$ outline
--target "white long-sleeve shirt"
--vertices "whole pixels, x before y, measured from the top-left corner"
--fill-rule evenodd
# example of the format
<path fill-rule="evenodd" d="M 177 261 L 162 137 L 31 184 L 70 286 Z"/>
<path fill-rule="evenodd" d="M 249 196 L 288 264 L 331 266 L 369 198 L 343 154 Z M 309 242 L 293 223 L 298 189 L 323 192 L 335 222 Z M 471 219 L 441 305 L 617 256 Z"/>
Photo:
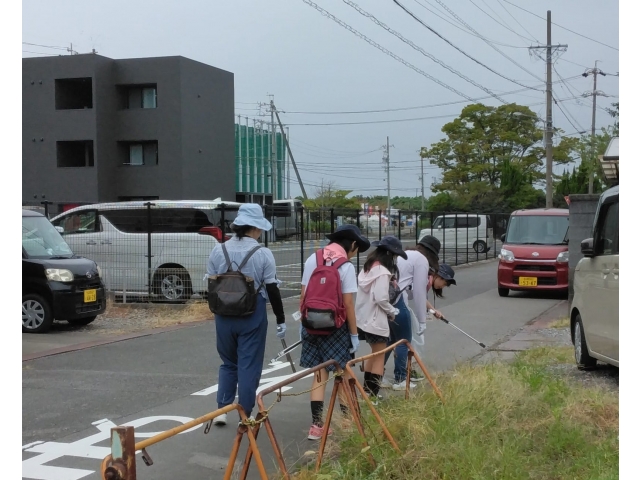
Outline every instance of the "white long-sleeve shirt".
<path fill-rule="evenodd" d="M 405 251 L 409 259 L 405 260 L 401 257 L 398 258 L 399 283 L 399 288 L 402 289 L 408 285 L 412 285 L 411 295 L 415 306 L 415 312 L 418 322 L 423 323 L 427 322 L 427 294 L 429 267 L 429 263 L 425 256 L 417 251 L 409 250 Z M 406 289 L 403 293 L 405 304 L 410 298 Z"/>

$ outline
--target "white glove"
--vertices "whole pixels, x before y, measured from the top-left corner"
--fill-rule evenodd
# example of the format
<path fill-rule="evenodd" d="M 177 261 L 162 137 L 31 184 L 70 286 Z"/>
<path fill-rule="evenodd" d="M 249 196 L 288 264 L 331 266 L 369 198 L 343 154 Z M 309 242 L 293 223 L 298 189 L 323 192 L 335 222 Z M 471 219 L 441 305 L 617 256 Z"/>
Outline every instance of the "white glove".
<path fill-rule="evenodd" d="M 349 351 L 350 354 L 355 354 L 359 347 L 359 339 L 357 334 L 355 335 L 350 335 L 351 339 L 352 348 Z"/>
<path fill-rule="evenodd" d="M 417 336 L 422 336 L 424 333 L 426 329 L 426 322 L 424 323 L 419 323 L 419 327 L 417 332 Z"/>
<path fill-rule="evenodd" d="M 285 338 L 286 328 L 287 330 L 286 324 L 282 323 L 277 325 L 277 332 L 276 334 L 279 339 L 283 339 Z"/>

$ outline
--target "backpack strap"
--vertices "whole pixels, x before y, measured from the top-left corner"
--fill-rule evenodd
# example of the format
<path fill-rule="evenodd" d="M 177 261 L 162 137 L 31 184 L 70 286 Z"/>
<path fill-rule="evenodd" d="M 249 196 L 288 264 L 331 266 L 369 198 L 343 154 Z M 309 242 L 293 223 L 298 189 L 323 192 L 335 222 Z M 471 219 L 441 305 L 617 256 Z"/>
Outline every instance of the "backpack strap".
<path fill-rule="evenodd" d="M 227 272 L 231 272 L 232 270 L 232 263 L 229 256 L 225 246 L 223 242 L 221 245 L 222 249 L 227 265 Z"/>
<path fill-rule="evenodd" d="M 247 263 L 254 253 L 263 247 L 261 245 L 257 245 L 259 246 L 254 247 L 245 257 L 239 266 L 237 271 L 241 271 L 241 270 Z"/>

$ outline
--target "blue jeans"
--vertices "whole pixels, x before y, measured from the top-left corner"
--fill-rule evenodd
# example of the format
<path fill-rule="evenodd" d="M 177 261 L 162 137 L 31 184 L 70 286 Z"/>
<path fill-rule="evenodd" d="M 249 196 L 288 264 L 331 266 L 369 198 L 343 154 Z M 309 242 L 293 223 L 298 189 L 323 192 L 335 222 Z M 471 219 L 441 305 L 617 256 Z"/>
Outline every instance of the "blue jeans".
<path fill-rule="evenodd" d="M 247 317 L 233 317 L 215 316 L 216 338 L 217 351 L 223 363 L 219 369 L 219 375 L 217 397 L 218 409 L 233 403 L 238 389 L 238 402 L 249 417 L 255 405 L 256 395 L 263 366 L 268 322 L 266 308 L 266 300 L 259 294 L 255 312 Z"/>
<path fill-rule="evenodd" d="M 402 296 L 395 306 L 401 313 L 396 316 L 394 321 L 389 322 L 390 328 L 390 334 L 388 346 L 402 339 L 411 341 L 412 337 L 411 322 L 410 313 Z M 396 383 L 405 381 L 407 376 L 407 370 L 408 348 L 404 343 L 395 348 L 394 357 L 394 378 Z M 385 353 L 385 366 L 391 353 L 391 352 Z"/>

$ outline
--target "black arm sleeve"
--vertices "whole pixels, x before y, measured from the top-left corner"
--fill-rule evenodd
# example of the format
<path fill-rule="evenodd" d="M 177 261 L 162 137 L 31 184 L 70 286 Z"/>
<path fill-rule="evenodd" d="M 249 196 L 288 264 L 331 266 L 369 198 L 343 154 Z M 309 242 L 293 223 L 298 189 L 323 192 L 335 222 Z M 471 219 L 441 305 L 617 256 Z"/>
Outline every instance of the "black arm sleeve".
<path fill-rule="evenodd" d="M 285 323 L 285 317 L 283 305 L 279 289 L 277 283 L 271 283 L 265 285 L 266 290 L 274 313 L 276 316 L 277 324 Z"/>

